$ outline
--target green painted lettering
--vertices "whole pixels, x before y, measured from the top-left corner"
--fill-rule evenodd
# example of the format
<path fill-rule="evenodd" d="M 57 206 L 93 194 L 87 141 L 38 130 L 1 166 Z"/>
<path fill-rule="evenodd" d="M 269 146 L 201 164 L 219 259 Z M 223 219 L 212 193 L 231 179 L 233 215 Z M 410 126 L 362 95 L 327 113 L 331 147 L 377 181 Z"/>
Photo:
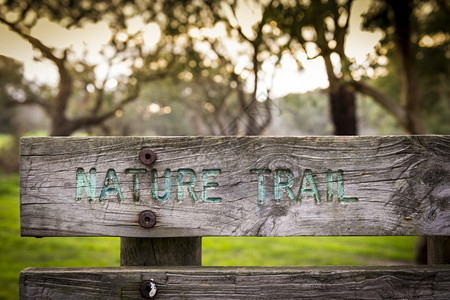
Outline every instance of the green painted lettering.
<path fill-rule="evenodd" d="M 297 201 L 300 202 L 302 201 L 304 195 L 309 194 L 314 195 L 316 203 L 320 203 L 321 201 L 320 197 L 315 181 L 313 177 L 312 172 L 310 169 L 306 169 L 304 172 L 299 192 L 297 197 Z"/>
<path fill-rule="evenodd" d="M 95 168 L 91 168 L 89 174 L 90 172 L 90 177 L 89 181 L 88 179 L 83 168 L 78 168 L 76 171 L 76 195 L 75 200 L 77 201 L 81 201 L 82 199 L 82 193 L 83 189 L 84 189 L 89 201 L 95 201 L 96 193 L 96 170 Z"/>
<path fill-rule="evenodd" d="M 122 191 L 118 178 L 114 169 L 109 169 L 106 174 L 102 190 L 99 199 L 100 202 L 103 202 L 106 198 L 107 195 L 116 195 L 116 196 L 119 201 L 123 201 L 124 197 Z"/>
<path fill-rule="evenodd" d="M 196 176 L 195 172 L 191 169 L 180 169 L 178 170 L 177 179 L 177 184 L 178 182 L 177 191 L 177 198 L 179 202 L 182 202 L 184 197 L 184 188 L 186 188 L 193 199 L 195 203 L 198 202 L 198 198 L 194 190 L 194 187 L 197 179 Z M 189 181 L 185 182 L 184 179 L 185 175 L 189 175 Z"/>
<path fill-rule="evenodd" d="M 264 204 L 265 202 L 265 197 L 264 178 L 264 174 L 268 174 L 271 172 L 270 169 L 251 169 L 250 172 L 252 174 L 258 174 L 258 183 L 257 187 L 258 195 L 258 204 Z"/>
<path fill-rule="evenodd" d="M 208 197 L 208 189 L 213 189 L 219 186 L 220 185 L 216 182 L 209 182 L 208 180 L 208 176 L 214 176 L 222 173 L 220 169 L 206 169 L 202 171 L 202 194 L 201 192 L 203 202 L 218 203 L 222 202 L 222 198 L 218 197 Z"/>
<path fill-rule="evenodd" d="M 291 200 L 294 200 L 295 198 L 292 188 L 294 181 L 294 176 L 292 172 L 288 169 L 277 169 L 275 170 L 274 179 L 274 192 L 275 202 L 279 202 L 281 198 L 281 190 L 284 189 Z M 282 176 L 286 176 L 287 177 L 287 181 L 281 181 Z"/>
<path fill-rule="evenodd" d="M 327 178 L 326 182 L 327 192 L 327 200 L 328 202 L 332 202 L 333 200 L 333 171 L 329 169 L 328 171 L 327 169 Z"/>
<path fill-rule="evenodd" d="M 166 168 L 164 178 L 164 194 L 163 196 L 159 196 L 158 180 L 157 170 L 153 169 L 152 171 L 153 179 L 153 187 L 152 191 L 153 193 L 153 197 L 157 200 L 161 202 L 167 202 L 168 199 L 170 195 L 171 189 L 171 170 Z"/>
<path fill-rule="evenodd" d="M 145 169 L 126 169 L 125 172 L 127 174 L 133 174 L 133 199 L 135 202 L 139 202 L 140 198 L 140 183 L 138 174 L 143 174 L 147 173 L 147 170 Z"/>
<path fill-rule="evenodd" d="M 344 185 L 343 170 L 338 170 L 337 175 L 337 186 L 338 200 L 341 202 L 355 202 L 359 201 L 358 198 L 354 197 L 345 197 L 344 194 Z"/>

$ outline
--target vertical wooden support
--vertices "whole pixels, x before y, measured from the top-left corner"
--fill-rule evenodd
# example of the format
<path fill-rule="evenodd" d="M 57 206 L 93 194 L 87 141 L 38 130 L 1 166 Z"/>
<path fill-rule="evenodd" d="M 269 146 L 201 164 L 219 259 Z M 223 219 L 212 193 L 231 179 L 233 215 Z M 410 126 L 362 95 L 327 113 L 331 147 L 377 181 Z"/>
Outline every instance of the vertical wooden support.
<path fill-rule="evenodd" d="M 201 244 L 201 237 L 188 237 L 166 238 L 129 238 L 121 237 L 121 266 L 201 266 L 201 253 L 202 249 Z"/>
<path fill-rule="evenodd" d="M 450 264 L 450 236 L 427 236 L 427 260 L 428 264 Z"/>

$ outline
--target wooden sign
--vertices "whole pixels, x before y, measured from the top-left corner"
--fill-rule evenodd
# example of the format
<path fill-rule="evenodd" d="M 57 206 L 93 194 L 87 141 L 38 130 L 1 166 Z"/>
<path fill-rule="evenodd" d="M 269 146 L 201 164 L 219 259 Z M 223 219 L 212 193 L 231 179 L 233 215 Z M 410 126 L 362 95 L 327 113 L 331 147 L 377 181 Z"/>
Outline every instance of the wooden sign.
<path fill-rule="evenodd" d="M 390 136 L 386 137 L 90 137 L 84 138 L 76 137 L 23 138 L 21 145 L 21 230 L 23 236 L 111 236 L 134 237 L 221 236 L 386 235 L 450 235 L 450 136 Z M 143 215 L 144 210 L 153 215 Z"/>

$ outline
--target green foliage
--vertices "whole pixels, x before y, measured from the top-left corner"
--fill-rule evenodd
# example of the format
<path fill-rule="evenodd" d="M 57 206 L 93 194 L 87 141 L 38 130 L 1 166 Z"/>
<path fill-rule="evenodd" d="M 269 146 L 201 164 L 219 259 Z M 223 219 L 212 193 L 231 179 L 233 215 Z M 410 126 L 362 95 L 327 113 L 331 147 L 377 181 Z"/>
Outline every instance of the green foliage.
<path fill-rule="evenodd" d="M 2 154 L 2 151 L 6 151 L 11 149 L 13 145 L 14 141 L 14 139 L 12 135 L 2 134 L 0 134 L 0 154 Z"/>
<path fill-rule="evenodd" d="M 399 124 L 397 120 L 377 103 L 367 96 L 362 95 L 358 95 L 357 100 L 358 112 L 357 110 L 358 118 L 358 123 L 359 131 L 361 135 L 400 135 L 404 133 L 403 129 Z"/>
<path fill-rule="evenodd" d="M 0 176 L 2 171 L 3 170 L 9 172 L 17 172 L 19 168 L 19 142 L 13 135 L 5 134 L 0 134 Z"/>
<path fill-rule="evenodd" d="M 450 99 L 446 98 L 441 98 L 433 101 L 427 109 L 426 108 L 425 115 L 426 119 L 425 119 L 428 132 L 435 134 L 450 134 Z"/>
<path fill-rule="evenodd" d="M 276 67 L 282 55 L 289 53 L 295 55 L 306 51 L 306 45 L 315 44 L 318 48 L 307 55 L 329 57 L 331 53 L 340 54 L 341 66 L 333 64 L 335 75 L 329 67 L 329 76 L 351 81 L 351 68 L 357 68 L 356 63 L 345 57 L 344 48 L 348 27 L 348 17 L 352 1 L 272 1 L 268 2 L 248 1 L 132 1 L 128 0 L 108 1 L 29 1 L 21 2 L 6 0 L 0 11 L 0 20 L 42 52 L 38 58 L 52 61 L 70 75 L 72 92 L 60 105 L 65 111 L 55 112 L 55 103 L 59 89 L 23 82 L 21 65 L 0 59 L 0 95 L 5 92 L 4 84 L 13 82 L 19 93 L 7 93 L 16 105 L 24 102 L 41 105 L 50 117 L 61 116 L 65 118 L 56 128 L 70 127 L 58 134 L 71 134 L 75 130 L 87 130 L 91 133 L 110 134 L 118 131 L 138 134 L 143 132 L 113 127 L 128 120 L 124 118 L 110 121 L 99 129 L 90 129 L 115 116 L 116 110 L 133 113 L 143 108 L 124 107 L 133 100 L 145 107 L 154 81 L 170 76 L 172 89 L 164 89 L 166 99 L 170 95 L 177 103 L 163 104 L 181 108 L 170 116 L 153 115 L 154 122 L 144 126 L 158 133 L 171 117 L 178 120 L 166 130 L 169 134 L 216 134 L 236 116 L 240 109 L 250 103 L 235 95 L 228 99 L 225 109 L 223 104 L 228 94 L 235 94 L 246 85 L 250 91 L 252 77 L 269 78 L 261 66 L 271 60 Z M 412 40 L 416 44 L 418 69 L 421 80 L 423 107 L 429 131 L 442 133 L 449 132 L 444 125 L 449 116 L 448 99 L 449 66 L 448 62 L 448 3 L 437 0 L 409 0 L 414 9 Z M 75 56 L 72 48 L 67 48 L 67 57 L 63 55 L 64 49 L 53 49 L 52 45 L 40 45 L 28 34 L 41 18 L 46 18 L 66 28 L 81 27 L 92 22 L 105 21 L 111 32 L 111 39 L 100 52 L 105 64 L 112 68 L 118 65 L 126 65 L 129 70 L 126 76 L 111 75 L 108 79 L 117 80 L 116 88 L 108 88 L 107 81 L 96 77 L 97 64 L 87 60 L 88 46 L 85 57 Z M 364 27 L 369 30 L 381 30 L 385 33 L 382 47 L 390 58 L 388 67 L 389 75 L 375 87 L 399 99 L 398 67 L 392 68 L 394 58 L 391 52 L 396 48 L 390 11 L 386 1 L 372 1 L 372 6 L 365 16 Z M 127 28 L 130 18 L 141 18 L 144 24 L 156 22 L 161 30 L 161 40 L 151 48 L 145 45 L 143 32 L 130 33 Z M 244 5 L 261 14 L 249 31 L 236 14 Z M 195 122 L 201 123 L 202 130 L 186 128 L 192 120 L 184 123 L 183 116 L 195 110 L 199 117 Z M 9 113 L 5 113 L 0 103 L 0 132 L 8 132 Z M 213 31 L 213 28 L 226 30 L 227 36 L 203 35 L 199 33 Z M 189 87 L 195 92 L 188 97 L 181 97 L 179 92 Z M 434 41 L 432 47 L 420 45 L 427 36 Z M 203 109 L 206 104 L 215 109 L 215 114 Z M 307 125 L 315 130 L 306 132 L 316 132 L 317 124 Z M 366 70 L 373 66 L 365 64 L 360 67 Z M 158 89 L 152 89 L 151 94 L 158 94 Z M 129 123 L 121 127 L 133 128 Z M 24 99 L 14 99 L 13 95 L 19 96 Z M 252 95 L 247 94 L 244 98 L 248 100 Z M 145 91 L 138 100 L 141 89 Z M 258 90 L 265 90 L 261 83 Z"/>
<path fill-rule="evenodd" d="M 93 1 L 84 0 L 78 1 L 60 1 L 42 0 L 24 1 L 6 0 L 1 4 L 10 11 L 14 12 L 7 18 L 12 22 L 23 22 L 24 26 L 29 28 L 35 25 L 39 18 L 46 17 L 53 21 L 59 22 L 66 27 L 78 26 L 90 21 L 95 22 L 107 17 L 120 25 L 124 25 L 125 15 L 125 5 L 135 2 L 130 0 L 110 1 L 99 0 Z"/>
<path fill-rule="evenodd" d="M 414 62 L 419 79 L 418 89 L 420 94 L 421 106 L 426 126 L 426 132 L 440 134 L 448 134 L 450 130 L 449 120 L 450 114 L 449 84 L 450 80 L 449 48 L 450 42 L 450 26 L 448 20 L 448 12 L 450 8 L 448 1 L 428 0 L 429 1 L 415 0 L 404 3 L 412 8 L 411 19 L 411 50 L 415 52 Z M 363 28 L 372 31 L 381 29 L 385 33 L 377 52 L 378 57 L 388 58 L 388 63 L 385 67 L 388 72 L 385 76 L 373 80 L 373 85 L 393 98 L 400 99 L 402 83 L 399 79 L 398 45 L 396 44 L 395 25 L 392 14 L 392 3 L 388 1 L 375 1 L 364 16 Z M 371 66 L 375 68 L 379 67 L 376 63 Z"/>
<path fill-rule="evenodd" d="M 326 92 L 317 90 L 315 91 L 303 94 L 290 94 L 282 98 L 277 104 L 279 112 L 280 120 L 282 126 L 288 128 L 287 132 L 278 132 L 278 134 L 316 135 L 328 135 L 332 134 L 332 125 L 329 118 L 329 104 Z"/>

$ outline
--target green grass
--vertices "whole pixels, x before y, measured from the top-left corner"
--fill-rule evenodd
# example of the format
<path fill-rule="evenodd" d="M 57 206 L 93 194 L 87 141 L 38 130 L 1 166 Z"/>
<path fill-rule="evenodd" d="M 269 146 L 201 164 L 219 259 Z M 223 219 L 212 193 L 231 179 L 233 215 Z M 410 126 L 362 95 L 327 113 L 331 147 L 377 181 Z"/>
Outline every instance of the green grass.
<path fill-rule="evenodd" d="M 298 238 L 203 238 L 203 265 L 210 266 L 254 266 L 258 265 L 273 266 L 302 265 L 364 265 L 412 263 L 415 237 L 342 237 L 338 238 L 300 237 Z M 0 251 L 1 255 L 0 264 L 0 299 L 18 299 L 18 278 L 20 271 L 28 267 L 53 267 L 118 266 L 120 262 L 119 254 L 120 242 L 119 238 L 39 238 L 20 237 L 19 212 L 19 175 L 6 175 L 0 172 Z"/>
<path fill-rule="evenodd" d="M 404 264 L 412 263 L 414 259 L 413 249 L 416 237 L 311 237 L 257 238 L 203 238 L 203 265 L 217 266 L 226 265 L 255 266 L 261 265 L 270 266 L 294 266 L 317 265 L 371 265 Z"/>

